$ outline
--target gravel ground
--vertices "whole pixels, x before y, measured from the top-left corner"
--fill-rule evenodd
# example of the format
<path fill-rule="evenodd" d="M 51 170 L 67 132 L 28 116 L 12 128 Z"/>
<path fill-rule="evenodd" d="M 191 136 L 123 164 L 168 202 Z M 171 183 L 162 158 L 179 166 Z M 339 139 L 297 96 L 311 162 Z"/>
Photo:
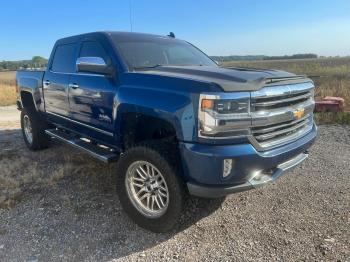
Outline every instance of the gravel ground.
<path fill-rule="evenodd" d="M 29 152 L 25 147 L 19 130 L 0 131 L 0 197 L 5 208 L 0 209 L 0 261 L 164 261 L 168 260 L 209 261 L 350 261 L 350 164 L 350 126 L 320 126 L 318 140 L 312 149 L 310 158 L 294 171 L 282 177 L 278 181 L 263 188 L 228 196 L 225 201 L 193 199 L 186 208 L 181 223 L 174 231 L 166 234 L 154 234 L 137 227 L 122 210 L 116 194 L 114 181 L 115 165 L 106 166 L 64 145 L 56 144 L 49 149 L 34 153 Z"/>

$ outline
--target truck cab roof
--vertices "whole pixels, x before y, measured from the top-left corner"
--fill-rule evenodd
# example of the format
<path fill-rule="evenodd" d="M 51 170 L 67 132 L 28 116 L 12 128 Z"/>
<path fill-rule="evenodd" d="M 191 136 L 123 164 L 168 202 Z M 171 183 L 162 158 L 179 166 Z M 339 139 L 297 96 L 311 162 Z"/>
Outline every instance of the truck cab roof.
<path fill-rule="evenodd" d="M 111 31 L 97 31 L 99 32 L 94 32 L 81 34 L 73 36 L 63 38 L 59 39 L 56 43 L 59 44 L 63 44 L 81 41 L 82 40 L 86 38 L 95 37 L 113 37 L 114 39 L 127 40 L 144 40 L 158 38 L 168 39 L 172 39 L 175 41 L 183 41 L 168 36 L 164 36 L 152 34 L 142 33 L 133 32 Z"/>

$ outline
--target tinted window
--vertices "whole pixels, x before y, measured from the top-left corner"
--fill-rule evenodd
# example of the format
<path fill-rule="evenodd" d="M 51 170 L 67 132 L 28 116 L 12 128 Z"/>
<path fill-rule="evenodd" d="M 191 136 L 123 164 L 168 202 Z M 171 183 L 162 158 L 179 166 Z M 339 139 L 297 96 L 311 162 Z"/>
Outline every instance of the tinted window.
<path fill-rule="evenodd" d="M 185 64 L 183 65 L 190 64 L 194 64 L 199 63 L 207 65 L 205 61 L 198 60 L 198 52 L 195 52 L 194 49 L 190 48 L 183 48 L 183 46 L 175 46 L 171 47 L 166 50 L 168 56 L 168 60 L 172 62 L 170 63 L 177 64 Z"/>
<path fill-rule="evenodd" d="M 75 62 L 76 56 L 76 49 L 77 45 L 75 44 L 65 44 L 67 45 L 63 45 L 57 46 L 54 56 L 52 65 L 51 67 L 52 71 L 57 72 L 71 73 L 75 72 L 75 66 L 76 60 Z"/>
<path fill-rule="evenodd" d="M 108 56 L 106 52 L 100 43 L 96 42 L 84 42 L 82 45 L 82 47 L 80 53 L 80 57 L 98 57 L 103 58 L 106 63 L 110 62 L 108 60 Z"/>
<path fill-rule="evenodd" d="M 132 39 L 124 38 L 119 38 L 112 35 L 113 44 L 117 46 L 122 56 L 129 66 L 134 69 L 146 67 L 152 67 L 158 65 L 181 65 L 185 66 L 194 65 L 212 66 L 216 67 L 217 65 L 207 56 L 199 50 L 187 42 L 166 37 L 159 37 L 155 36 L 145 37 L 136 37 Z"/>

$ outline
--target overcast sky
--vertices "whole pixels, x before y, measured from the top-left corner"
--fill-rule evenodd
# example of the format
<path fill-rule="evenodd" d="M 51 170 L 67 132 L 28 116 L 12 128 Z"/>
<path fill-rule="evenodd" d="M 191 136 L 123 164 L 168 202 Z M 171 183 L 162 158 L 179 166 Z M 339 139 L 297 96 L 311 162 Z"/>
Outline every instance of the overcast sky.
<path fill-rule="evenodd" d="M 126 0 L 74 1 L 61 0 L 54 3 L 50 1 L 24 1 L 13 0 L 1 2 L 0 31 L 0 60 L 11 60 L 30 59 L 33 55 L 49 56 L 52 46 L 57 39 L 67 36 L 88 32 L 105 30 L 122 31 L 130 31 L 130 11 L 129 6 L 131 2 L 133 31 L 159 34 L 164 35 L 174 31 L 177 37 L 191 42 L 210 55 L 288 55 L 296 53 L 315 53 L 319 55 L 332 56 L 338 55 L 342 56 L 350 55 L 350 0 L 311 0 L 307 1 L 295 0 L 273 0 L 269 1 L 249 0 L 220 0 L 214 1 L 210 0 L 192 1 L 178 0 L 174 1 L 154 0 Z"/>

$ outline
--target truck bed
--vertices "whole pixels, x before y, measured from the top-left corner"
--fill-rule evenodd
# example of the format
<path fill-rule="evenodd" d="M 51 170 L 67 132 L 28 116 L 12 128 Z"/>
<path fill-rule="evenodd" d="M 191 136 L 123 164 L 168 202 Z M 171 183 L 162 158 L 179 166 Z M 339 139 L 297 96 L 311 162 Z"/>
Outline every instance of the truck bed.
<path fill-rule="evenodd" d="M 38 87 L 40 87 L 42 85 L 42 81 L 45 71 L 43 70 L 18 70 L 16 74 L 16 78 L 19 84 L 21 83 L 21 80 L 26 79 L 31 79 L 39 81 L 38 83 Z"/>
<path fill-rule="evenodd" d="M 35 105 L 36 108 L 39 109 L 41 101 L 42 94 L 42 82 L 45 72 L 46 71 L 37 71 L 21 70 L 16 72 L 16 80 L 18 88 L 18 94 L 19 92 L 17 104 L 19 109 L 23 106 L 22 103 L 24 101 L 20 101 L 21 96 L 22 98 L 22 91 L 28 92 L 31 93 L 31 96 L 34 101 Z"/>

